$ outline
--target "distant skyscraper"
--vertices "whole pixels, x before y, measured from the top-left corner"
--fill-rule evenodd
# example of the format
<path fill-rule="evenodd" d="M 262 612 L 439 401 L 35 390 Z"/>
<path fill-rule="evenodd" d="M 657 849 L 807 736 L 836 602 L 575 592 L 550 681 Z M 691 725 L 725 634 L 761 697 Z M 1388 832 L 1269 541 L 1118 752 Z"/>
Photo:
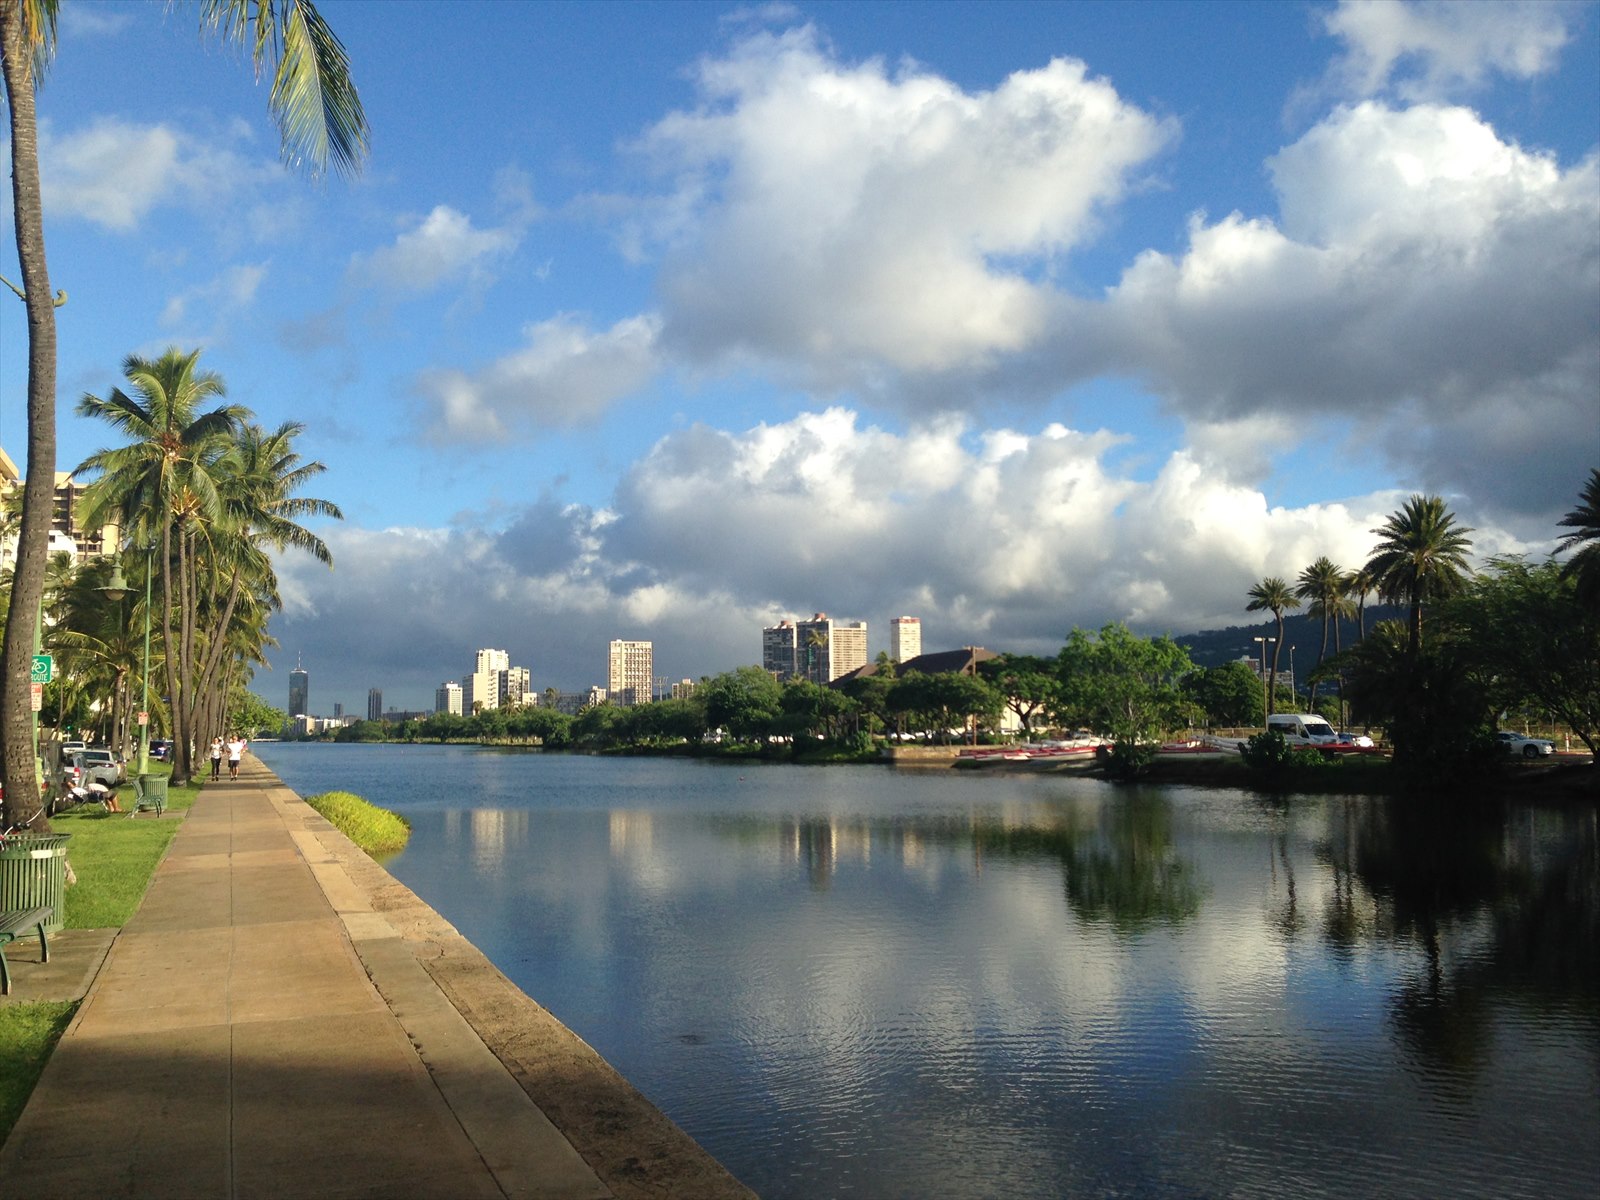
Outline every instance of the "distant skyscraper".
<path fill-rule="evenodd" d="M 890 641 L 889 656 L 897 662 L 905 662 L 922 654 L 922 634 L 920 618 L 901 616 L 890 620 Z"/>
<path fill-rule="evenodd" d="M 296 717 L 310 715 L 309 702 L 309 674 L 297 661 L 297 667 L 289 674 L 289 716 L 292 721 Z"/>
<path fill-rule="evenodd" d="M 649 641 L 612 640 L 609 649 L 608 693 L 613 703 L 626 706 L 648 702 L 652 698 L 653 672 L 653 643 Z"/>
<path fill-rule="evenodd" d="M 796 673 L 796 626 L 792 621 L 782 620 L 775 626 L 762 628 L 762 667 L 781 683 L 791 678 Z"/>
<path fill-rule="evenodd" d="M 377 688 L 369 689 L 367 704 L 367 720 L 372 721 L 379 721 L 382 717 L 382 691 Z"/>
<path fill-rule="evenodd" d="M 436 691 L 435 712 L 442 714 L 463 715 L 463 688 L 454 681 L 448 681 L 440 686 Z"/>
<path fill-rule="evenodd" d="M 500 673 L 500 703 L 502 707 L 516 708 L 526 704 L 533 704 L 538 701 L 531 689 L 531 677 L 528 667 L 509 667 Z"/>

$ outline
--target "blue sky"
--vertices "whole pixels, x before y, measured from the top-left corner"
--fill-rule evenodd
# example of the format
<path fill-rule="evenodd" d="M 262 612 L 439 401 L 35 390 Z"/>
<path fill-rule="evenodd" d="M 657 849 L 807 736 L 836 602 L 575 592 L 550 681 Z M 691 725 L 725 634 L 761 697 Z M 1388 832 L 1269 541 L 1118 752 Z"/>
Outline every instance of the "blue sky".
<path fill-rule="evenodd" d="M 302 453 L 327 465 L 314 490 L 347 516 L 322 528 L 336 568 L 285 558 L 273 664 L 255 689 L 280 705 L 297 654 L 311 672 L 313 709 L 360 708 L 375 685 L 391 706 L 422 706 L 484 646 L 507 649 L 541 689 L 602 683 L 610 638 L 654 639 L 658 675 L 693 678 L 758 660 L 761 625 L 819 610 L 870 624 L 874 653 L 898 614 L 921 616 L 928 646 L 1054 651 L 1074 624 L 1178 631 L 1243 621 L 1243 591 L 1264 574 L 1294 575 L 1321 553 L 1350 566 L 1366 558 L 1372 528 L 1412 490 L 1443 493 L 1488 553 L 1545 552 L 1600 452 L 1600 17 L 1594 4 L 1071 4 L 588 5 L 332 0 L 322 10 L 347 46 L 372 129 L 373 153 L 360 179 L 313 182 L 281 168 L 264 94 L 237 53 L 200 40 L 191 7 L 64 0 L 59 51 L 39 98 L 51 283 L 69 293 L 60 328 L 61 466 L 106 445 L 109 432 L 71 415 L 76 397 L 116 387 L 124 355 L 195 347 L 262 422 L 303 421 Z M 21 305 L 0 303 L 0 444 L 21 458 L 25 359 Z M 17 276 L 8 210 L 0 273 Z"/>

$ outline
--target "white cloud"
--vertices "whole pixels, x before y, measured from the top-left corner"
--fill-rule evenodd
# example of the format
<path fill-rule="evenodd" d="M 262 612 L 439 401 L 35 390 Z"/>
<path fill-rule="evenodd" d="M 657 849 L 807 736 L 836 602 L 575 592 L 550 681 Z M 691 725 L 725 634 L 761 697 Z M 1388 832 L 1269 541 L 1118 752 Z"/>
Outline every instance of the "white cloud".
<path fill-rule="evenodd" d="M 469 217 L 447 206 L 439 205 L 416 226 L 399 235 L 393 245 L 353 257 L 350 271 L 356 282 L 385 289 L 424 293 L 460 279 L 481 285 L 491 281 L 494 268 L 516 249 L 521 240 L 521 232 L 515 228 L 475 229 Z"/>
<path fill-rule="evenodd" d="M 1554 71 L 1561 50 L 1570 40 L 1574 6 L 1539 0 L 1438 0 L 1410 4 L 1397 0 L 1344 0 L 1321 19 L 1328 32 L 1344 42 L 1347 50 L 1331 71 L 1335 83 L 1360 95 L 1374 95 L 1392 87 L 1401 98 L 1413 100 L 1436 99 L 1481 86 L 1491 73 L 1523 81 Z"/>
<path fill-rule="evenodd" d="M 287 617 L 275 630 L 287 653 L 305 649 L 318 663 L 343 663 L 351 684 L 376 678 L 427 690 L 460 672 L 476 646 L 498 645 L 532 668 L 537 686 L 576 689 L 602 679 L 606 643 L 618 636 L 654 640 L 659 675 L 699 677 L 758 660 L 761 626 L 819 609 L 869 623 L 874 651 L 887 643 L 887 618 L 908 612 L 921 617 L 930 650 L 970 644 L 1048 654 L 1058 649 L 1070 628 L 1125 619 L 1143 632 L 1185 632 L 1247 622 L 1245 591 L 1265 574 L 1292 577 L 1319 555 L 1353 567 L 1371 552 L 1374 528 L 1405 499 L 1395 491 L 1297 507 L 1273 506 L 1258 489 L 1229 482 L 1186 451 L 1174 452 L 1150 479 L 1134 479 L 1112 465 L 1125 439 L 1064 428 L 974 430 L 948 416 L 899 433 L 866 424 L 852 410 L 834 408 L 736 432 L 698 426 L 664 437 L 627 472 L 607 510 L 540 500 L 501 530 L 468 518 L 451 530 L 330 530 L 337 570 L 328 572 L 303 556 L 290 556 L 279 566 Z M 1531 548 L 1466 506 L 1451 501 L 1484 553 Z M 440 587 L 440 562 L 472 587 Z M 373 596 L 384 597 L 385 620 L 371 621 Z"/>
<path fill-rule="evenodd" d="M 1173 137 L 1174 128 L 1121 101 L 1109 83 L 1090 78 L 1083 63 L 1067 59 L 1011 75 L 991 92 L 970 93 L 912 64 L 891 72 L 878 60 L 848 66 L 825 54 L 810 27 L 744 39 L 727 57 L 700 64 L 701 108 L 672 114 L 652 128 L 642 145 L 675 186 L 656 212 L 668 250 L 661 277 L 665 344 L 699 361 L 782 360 L 824 384 L 855 383 L 886 365 L 909 372 L 941 371 L 1028 346 L 1044 331 L 1053 293 L 1041 281 L 1055 259 L 1087 238 L 1100 211 L 1126 193 L 1132 175 Z"/>
<path fill-rule="evenodd" d="M 475 442 L 499 439 L 524 429 L 580 425 L 593 420 L 618 399 L 643 386 L 655 372 L 659 322 L 652 316 L 632 317 L 596 333 L 572 315 L 563 315 L 526 327 L 524 347 L 475 374 L 444 368 L 423 373 L 415 385 L 422 400 L 426 436 L 442 441 Z"/>
<path fill-rule="evenodd" d="M 267 274 L 268 264 L 259 263 L 231 267 L 212 279 L 185 290 L 169 299 L 162 312 L 161 323 L 170 330 L 180 329 L 190 322 L 192 313 L 199 312 L 211 333 L 202 335 L 195 331 L 177 339 L 187 344 L 213 343 L 221 339 L 221 331 L 230 319 L 252 307 L 259 289 Z"/>
<path fill-rule="evenodd" d="M 101 118 L 72 133 L 59 134 L 47 125 L 40 130 L 40 158 L 44 208 L 54 219 L 77 218 L 119 233 L 133 232 L 155 208 L 171 204 L 199 212 L 216 212 L 222 201 L 244 188 L 257 186 L 281 174 L 275 166 L 242 157 L 225 146 L 210 144 L 165 124 L 138 125 L 115 118 Z"/>
<path fill-rule="evenodd" d="M 1142 253 L 1108 294 L 1105 310 L 1061 335 L 1062 362 L 1112 363 L 1144 380 L 1189 420 L 1234 423 L 1258 414 L 1298 422 L 1303 440 L 1345 430 L 1401 463 L 1433 489 L 1456 490 L 1501 472 L 1503 494 L 1520 504 L 1549 505 L 1552 465 L 1563 496 L 1600 449 L 1592 405 L 1600 385 L 1594 330 L 1600 323 L 1600 164 L 1593 158 L 1565 170 L 1551 157 L 1507 144 L 1467 109 L 1423 105 L 1400 111 L 1370 102 L 1338 110 L 1269 162 L 1282 222 L 1234 213 L 1214 223 L 1196 215 L 1182 256 Z M 1502 428 L 1508 408 L 1520 415 L 1526 436 L 1508 440 Z M 1541 468 L 1523 441 L 1541 440 Z"/>

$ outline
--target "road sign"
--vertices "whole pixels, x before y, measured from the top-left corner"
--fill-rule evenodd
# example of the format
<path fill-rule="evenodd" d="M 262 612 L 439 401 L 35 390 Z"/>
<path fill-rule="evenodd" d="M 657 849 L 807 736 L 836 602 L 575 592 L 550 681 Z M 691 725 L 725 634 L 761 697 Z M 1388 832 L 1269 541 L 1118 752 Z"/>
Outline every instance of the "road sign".
<path fill-rule="evenodd" d="M 142 711 L 137 714 L 137 724 L 140 726 L 144 726 L 148 724 L 149 715 L 147 711 Z"/>
<path fill-rule="evenodd" d="M 35 682 L 30 685 L 31 693 L 31 709 L 34 713 L 38 713 L 42 711 L 43 696 L 43 683 Z"/>
<path fill-rule="evenodd" d="M 53 680 L 53 657 L 47 654 L 32 655 L 30 681 L 35 684 L 44 684 Z"/>

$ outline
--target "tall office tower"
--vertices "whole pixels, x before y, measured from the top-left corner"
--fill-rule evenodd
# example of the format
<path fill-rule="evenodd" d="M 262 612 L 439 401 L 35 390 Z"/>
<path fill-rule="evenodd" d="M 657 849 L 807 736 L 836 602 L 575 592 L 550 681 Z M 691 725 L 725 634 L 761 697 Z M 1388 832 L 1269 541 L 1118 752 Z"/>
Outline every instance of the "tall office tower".
<path fill-rule="evenodd" d="M 612 640 L 609 649 L 608 693 L 613 703 L 625 706 L 648 702 L 651 698 L 653 679 L 653 643 L 649 641 Z"/>
<path fill-rule="evenodd" d="M 524 667 L 509 667 L 500 674 L 500 702 L 502 707 L 514 708 L 538 702 L 536 696 L 532 693 L 530 671 Z"/>
<path fill-rule="evenodd" d="M 782 683 L 794 676 L 796 669 L 796 626 L 792 621 L 782 620 L 778 625 L 762 629 L 762 668 L 775 676 L 778 682 Z"/>
<path fill-rule="evenodd" d="M 922 654 L 922 634 L 920 618 L 901 616 L 890 620 L 890 641 L 889 656 L 898 663 L 903 663 Z"/>
<path fill-rule="evenodd" d="M 382 691 L 376 687 L 369 690 L 367 701 L 367 720 L 372 721 L 379 721 L 382 716 Z"/>
<path fill-rule="evenodd" d="M 796 622 L 796 675 L 819 684 L 825 684 L 851 671 L 867 665 L 867 624 L 863 622 L 838 622 L 819 612 L 811 620 Z"/>
<path fill-rule="evenodd" d="M 289 716 L 291 720 L 297 717 L 309 715 L 309 676 L 297 660 L 297 667 L 289 674 Z"/>
<path fill-rule="evenodd" d="M 435 705 L 435 712 L 441 714 L 463 715 L 463 688 L 454 681 L 447 681 L 436 690 Z"/>

